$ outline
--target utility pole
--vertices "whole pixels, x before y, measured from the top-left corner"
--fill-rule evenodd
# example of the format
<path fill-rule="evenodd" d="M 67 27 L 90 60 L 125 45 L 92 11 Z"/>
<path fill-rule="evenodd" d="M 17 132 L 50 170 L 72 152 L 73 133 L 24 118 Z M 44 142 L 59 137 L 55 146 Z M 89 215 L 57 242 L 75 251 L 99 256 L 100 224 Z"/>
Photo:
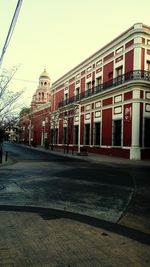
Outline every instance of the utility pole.
<path fill-rule="evenodd" d="M 0 59 L 0 67 L 1 67 L 4 55 L 8 46 L 14 30 L 17 20 L 19 13 L 23 0 L 18 0 L 18 2 L 13 16 L 9 29 L 5 42 L 3 47 L 2 52 Z"/>

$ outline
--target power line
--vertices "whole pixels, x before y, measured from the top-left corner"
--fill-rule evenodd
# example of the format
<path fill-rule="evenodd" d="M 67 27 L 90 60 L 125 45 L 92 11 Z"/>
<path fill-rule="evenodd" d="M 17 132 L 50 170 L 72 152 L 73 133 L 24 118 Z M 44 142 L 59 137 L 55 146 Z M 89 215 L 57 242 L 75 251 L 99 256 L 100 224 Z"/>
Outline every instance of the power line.
<path fill-rule="evenodd" d="M 18 78 L 13 78 L 13 80 L 15 80 L 29 83 L 36 83 L 37 85 L 37 81 L 30 80 L 24 79 L 18 79 L 20 78 L 16 79 Z"/>
<path fill-rule="evenodd" d="M 10 40 L 12 36 L 17 20 L 19 13 L 22 3 L 23 0 L 18 0 L 18 2 L 13 16 L 9 29 L 5 42 L 3 47 L 2 52 L 0 59 L 0 67 L 2 64 L 3 58 L 7 48 L 10 42 Z"/>

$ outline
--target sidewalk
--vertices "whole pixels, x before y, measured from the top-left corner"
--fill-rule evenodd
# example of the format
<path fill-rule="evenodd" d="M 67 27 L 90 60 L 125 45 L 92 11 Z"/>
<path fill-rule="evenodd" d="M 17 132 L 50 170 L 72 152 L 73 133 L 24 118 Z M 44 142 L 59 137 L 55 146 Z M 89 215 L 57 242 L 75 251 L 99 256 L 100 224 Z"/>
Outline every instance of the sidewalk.
<path fill-rule="evenodd" d="M 78 221 L 61 217 L 51 214 L 47 217 L 45 214 L 28 212 L 0 211 L 0 231 L 1 235 L 0 242 L 0 266 L 3 267 L 32 267 L 96 267 L 145 267 L 150 267 L 150 262 L 149 245 L 137 241 L 124 235 L 119 234 L 112 231 L 97 227 Z"/>
<path fill-rule="evenodd" d="M 69 150 L 68 153 L 64 152 L 64 150 L 60 148 L 61 149 L 55 149 L 54 147 L 52 151 L 49 147 L 49 149 L 45 149 L 44 147 L 38 146 L 35 147 L 31 146 L 25 146 L 31 149 L 48 152 L 53 154 L 60 155 L 65 157 L 69 157 L 81 160 L 83 160 L 95 163 L 115 164 L 119 165 L 144 166 L 150 166 L 150 159 L 144 160 L 130 160 L 125 158 L 109 156 L 101 154 L 89 153 L 86 155 L 78 155 L 77 151 L 75 151 L 72 153 L 73 152 Z M 8 158 L 6 162 L 5 158 L 6 160 L 6 154 L 4 154 L 3 157 L 3 162 L 0 166 L 5 165 L 14 161 L 10 158 L 8 153 Z M 24 146 L 24 145 L 21 144 L 21 146 Z"/>
<path fill-rule="evenodd" d="M 64 152 L 64 150 L 62 149 L 58 149 L 60 150 L 54 148 L 53 150 L 49 149 L 45 149 L 44 147 L 39 146 L 37 147 L 30 147 L 33 149 L 40 150 L 52 153 L 52 154 L 61 155 L 65 157 L 77 158 L 83 160 L 95 163 L 100 163 L 117 164 L 130 165 L 137 166 L 135 165 L 142 166 L 150 166 L 150 159 L 148 160 L 131 160 L 124 158 L 118 157 L 114 157 L 101 154 L 89 153 L 86 155 L 78 155 L 78 154 L 75 150 L 73 154 L 72 155 L 72 151 L 68 151 L 68 153 Z"/>

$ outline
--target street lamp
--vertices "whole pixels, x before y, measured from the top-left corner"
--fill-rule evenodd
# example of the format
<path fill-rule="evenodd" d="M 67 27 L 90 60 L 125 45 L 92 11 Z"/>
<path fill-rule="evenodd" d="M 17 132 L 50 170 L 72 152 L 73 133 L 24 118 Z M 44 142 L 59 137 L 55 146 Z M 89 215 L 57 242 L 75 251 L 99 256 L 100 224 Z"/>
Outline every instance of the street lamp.
<path fill-rule="evenodd" d="M 29 146 L 31 146 L 31 118 L 29 121 L 29 127 L 28 125 L 29 129 Z"/>
<path fill-rule="evenodd" d="M 43 146 L 44 145 L 45 137 L 45 120 L 43 120 L 42 123 L 42 129 L 43 127 L 42 134 L 42 139 L 41 142 L 42 140 L 41 144 Z"/>
<path fill-rule="evenodd" d="M 56 135 L 56 129 L 58 128 L 59 116 L 59 111 L 53 111 L 55 112 L 50 112 L 51 117 L 50 120 L 51 127 L 50 136 L 51 146 L 51 150 L 53 150 L 53 145 L 57 143 L 56 140 L 57 136 Z"/>

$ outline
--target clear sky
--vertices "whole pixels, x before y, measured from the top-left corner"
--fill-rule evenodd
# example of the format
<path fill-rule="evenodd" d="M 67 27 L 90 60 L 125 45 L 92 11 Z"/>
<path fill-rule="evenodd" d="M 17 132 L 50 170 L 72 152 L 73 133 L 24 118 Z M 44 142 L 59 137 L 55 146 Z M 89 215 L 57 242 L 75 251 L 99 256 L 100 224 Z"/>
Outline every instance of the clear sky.
<path fill-rule="evenodd" d="M 38 84 L 38 79 L 45 66 L 51 78 L 52 83 L 72 68 L 88 57 L 110 41 L 137 22 L 141 22 L 150 26 L 150 0 L 127 0 L 123 1 L 117 0 L 109 0 L 105 1 L 99 0 L 30 0 L 23 0 L 23 2 L 15 29 L 11 40 L 3 60 L 2 68 L 10 69 L 12 67 L 21 63 L 21 65 L 10 87 L 15 90 L 25 88 L 25 93 L 22 100 L 22 105 L 30 105 L 32 96 L 36 89 Z M 5 41 L 9 26 L 13 16 L 18 0 L 0 0 L 0 55 Z M 27 80 L 29 81 L 19 81 L 16 79 Z M 35 83 L 29 82 L 30 81 L 35 81 Z"/>

